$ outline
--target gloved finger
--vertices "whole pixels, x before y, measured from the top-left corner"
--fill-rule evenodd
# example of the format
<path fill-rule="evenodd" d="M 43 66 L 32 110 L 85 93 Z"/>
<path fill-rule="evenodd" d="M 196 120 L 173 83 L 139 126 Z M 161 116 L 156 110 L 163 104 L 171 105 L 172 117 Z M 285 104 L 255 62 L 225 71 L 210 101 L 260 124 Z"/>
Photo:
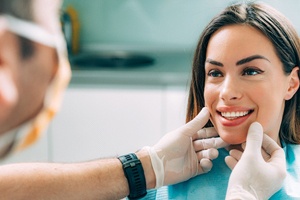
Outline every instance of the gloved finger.
<path fill-rule="evenodd" d="M 257 156 L 257 155 L 261 155 L 261 149 L 263 137 L 263 129 L 261 125 L 257 122 L 255 122 L 251 124 L 249 128 L 247 137 L 246 141 L 246 145 L 244 153 L 247 154 L 251 154 Z"/>
<path fill-rule="evenodd" d="M 268 135 L 265 134 L 264 133 L 262 146 L 266 152 L 267 153 L 270 155 L 275 151 L 276 151 L 276 150 L 281 148 L 275 141 L 268 136 Z"/>
<path fill-rule="evenodd" d="M 225 158 L 225 162 L 228 167 L 232 170 L 233 170 L 237 163 L 238 162 L 234 157 L 230 156 L 226 156 Z"/>
<path fill-rule="evenodd" d="M 263 139 L 263 145 L 262 143 L 263 148 L 271 157 L 271 161 L 276 164 L 282 164 L 282 160 L 285 160 L 285 156 L 284 152 L 280 146 L 272 139 L 268 136 L 269 135 L 264 134 Z"/>
<path fill-rule="evenodd" d="M 208 122 L 210 115 L 209 110 L 205 107 L 204 107 L 195 118 L 180 128 L 181 129 L 180 131 L 184 133 L 187 136 L 192 137 L 195 133 L 196 135 L 197 131 L 204 127 L 204 125 Z"/>
<path fill-rule="evenodd" d="M 227 143 L 223 141 L 220 137 L 216 137 L 218 138 L 213 138 L 197 140 L 193 141 L 193 144 L 195 151 L 199 151 L 207 149 L 214 148 L 219 149 L 217 148 L 222 148 L 228 145 Z"/>
<path fill-rule="evenodd" d="M 197 152 L 198 161 L 199 160 L 203 160 L 201 159 L 206 158 L 212 160 L 217 158 L 219 154 L 218 150 L 213 148 L 212 149 L 204 150 Z"/>
<path fill-rule="evenodd" d="M 266 152 L 265 149 L 262 149 L 262 155 L 263 159 L 267 162 L 271 157 L 271 155 Z"/>
<path fill-rule="evenodd" d="M 211 161 L 211 160 L 204 158 L 200 160 L 200 162 L 198 170 L 198 174 L 206 173 L 210 171 L 211 170 L 213 165 Z"/>
<path fill-rule="evenodd" d="M 196 132 L 198 133 L 192 136 L 193 140 L 198 139 L 203 139 L 215 137 L 219 136 L 217 132 L 214 127 L 209 127 L 207 128 L 203 128 L 200 130 Z"/>
<path fill-rule="evenodd" d="M 239 160 L 240 160 L 243 153 L 243 152 L 240 151 L 236 149 L 232 149 L 232 151 L 231 149 L 229 153 L 230 155 L 230 156 L 234 158 L 234 159 L 238 161 Z"/>
<path fill-rule="evenodd" d="M 261 152 L 262 154 L 263 159 L 266 161 L 268 161 L 270 159 L 270 155 L 262 148 Z M 244 143 L 241 145 L 243 149 L 245 149 L 246 143 Z"/>
<path fill-rule="evenodd" d="M 242 149 L 245 150 L 246 144 L 246 142 L 245 142 L 241 144 Z"/>

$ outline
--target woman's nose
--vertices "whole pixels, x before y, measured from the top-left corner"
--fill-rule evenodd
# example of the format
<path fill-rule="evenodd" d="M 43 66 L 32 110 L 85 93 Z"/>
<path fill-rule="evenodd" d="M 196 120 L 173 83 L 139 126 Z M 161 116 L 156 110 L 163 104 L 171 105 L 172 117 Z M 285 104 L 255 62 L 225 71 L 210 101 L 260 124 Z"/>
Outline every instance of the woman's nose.
<path fill-rule="evenodd" d="M 238 82 L 238 81 L 231 77 L 227 77 L 225 78 L 220 90 L 220 97 L 223 101 L 227 102 L 226 101 L 230 102 L 231 101 L 238 100 L 242 98 L 241 86 Z"/>

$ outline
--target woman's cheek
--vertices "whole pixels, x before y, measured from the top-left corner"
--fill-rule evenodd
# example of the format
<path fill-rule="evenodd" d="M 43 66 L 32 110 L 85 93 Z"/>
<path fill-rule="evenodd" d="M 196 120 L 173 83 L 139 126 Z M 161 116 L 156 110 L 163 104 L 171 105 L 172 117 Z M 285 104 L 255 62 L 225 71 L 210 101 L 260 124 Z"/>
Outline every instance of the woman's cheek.
<path fill-rule="evenodd" d="M 217 100 L 217 99 L 212 89 L 210 88 L 212 87 L 205 86 L 204 91 L 204 96 L 205 106 L 208 107 L 209 111 L 210 111 L 211 114 L 212 112 L 212 101 L 214 98 L 216 102 Z"/>

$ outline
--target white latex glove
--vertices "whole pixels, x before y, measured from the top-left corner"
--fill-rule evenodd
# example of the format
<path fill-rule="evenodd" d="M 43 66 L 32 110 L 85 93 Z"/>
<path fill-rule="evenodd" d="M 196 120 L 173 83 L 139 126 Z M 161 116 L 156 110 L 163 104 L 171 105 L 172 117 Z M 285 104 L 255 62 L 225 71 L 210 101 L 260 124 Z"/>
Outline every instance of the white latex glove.
<path fill-rule="evenodd" d="M 208 121 L 210 114 L 207 108 L 203 108 L 199 114 L 192 120 L 188 123 L 177 129 L 165 135 L 157 144 L 152 147 L 146 147 L 149 153 L 156 178 L 156 188 L 166 185 L 173 184 L 187 180 L 192 177 L 209 171 L 212 166 L 211 160 L 216 158 L 219 152 L 215 149 L 225 146 L 226 144 L 220 137 L 208 139 L 198 140 L 193 143 L 193 140 L 201 138 L 212 137 L 218 136 L 216 132 L 210 129 L 199 131 Z"/>
<path fill-rule="evenodd" d="M 230 177 L 226 197 L 227 200 L 238 199 L 268 199 L 276 192 L 280 189 L 286 175 L 286 164 L 284 151 L 277 143 L 265 134 L 263 134 L 263 128 L 258 122 L 254 122 L 250 126 L 247 137 L 246 146 L 244 152 L 237 153 L 237 150 L 232 150 L 229 156 L 225 158 L 227 165 L 233 170 Z M 270 157 L 265 161 L 262 155 L 262 148 Z"/>

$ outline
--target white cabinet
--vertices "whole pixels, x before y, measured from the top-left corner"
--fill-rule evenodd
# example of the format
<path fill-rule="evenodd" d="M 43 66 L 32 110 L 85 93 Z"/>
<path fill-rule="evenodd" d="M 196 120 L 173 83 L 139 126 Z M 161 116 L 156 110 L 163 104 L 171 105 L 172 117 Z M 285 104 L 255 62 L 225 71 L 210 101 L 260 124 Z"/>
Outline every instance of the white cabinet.
<path fill-rule="evenodd" d="M 51 143 L 50 156 L 52 161 L 59 162 L 67 162 L 84 161 L 99 158 L 115 156 L 135 151 L 144 146 L 155 144 L 166 132 L 178 127 L 184 123 L 185 115 L 185 107 L 186 93 L 183 88 L 167 88 L 162 86 L 148 87 L 143 86 L 139 87 L 120 86 L 76 87 L 72 86 L 66 92 L 62 108 L 60 112 L 54 120 L 52 124 L 50 133 Z"/>
<path fill-rule="evenodd" d="M 164 93 L 164 100 L 163 111 L 162 116 L 163 114 L 163 119 L 165 119 L 163 126 L 166 128 L 163 130 L 165 133 L 175 129 L 185 124 L 186 112 L 188 94 L 185 87 L 181 86 L 170 86 L 165 88 Z"/>
<path fill-rule="evenodd" d="M 80 161 L 93 159 L 97 158 L 114 156 L 126 153 L 133 152 L 146 145 L 153 145 L 162 135 L 162 114 L 163 91 L 161 88 L 117 87 L 102 87 L 90 87 L 86 88 L 78 87 L 71 87 L 66 92 L 62 108 L 52 124 L 51 131 L 51 157 L 53 161 Z"/>
<path fill-rule="evenodd" d="M 50 125 L 48 129 L 39 141 L 29 148 L 22 152 L 14 155 L 2 163 L 46 161 L 65 162 L 85 161 L 99 158 L 110 157 L 133 152 L 144 146 L 149 146 L 154 144 L 166 133 L 184 124 L 187 95 L 186 91 L 184 87 L 153 86 L 105 86 L 101 85 L 95 86 L 71 86 L 65 91 L 64 100 L 61 109 Z"/>

